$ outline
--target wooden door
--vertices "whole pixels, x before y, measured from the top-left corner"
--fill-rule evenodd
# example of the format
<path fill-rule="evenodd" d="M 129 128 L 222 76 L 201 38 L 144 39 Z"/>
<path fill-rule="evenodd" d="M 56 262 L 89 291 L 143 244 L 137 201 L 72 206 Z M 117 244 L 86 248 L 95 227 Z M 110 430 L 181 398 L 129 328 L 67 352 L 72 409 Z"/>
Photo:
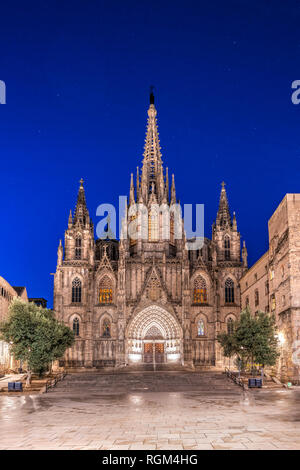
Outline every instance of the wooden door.
<path fill-rule="evenodd" d="M 153 343 L 145 343 L 144 346 L 144 362 L 147 363 L 152 363 L 153 361 Z"/>
<path fill-rule="evenodd" d="M 163 363 L 164 361 L 164 344 L 162 343 L 156 343 L 155 346 L 155 362 L 158 363 Z"/>

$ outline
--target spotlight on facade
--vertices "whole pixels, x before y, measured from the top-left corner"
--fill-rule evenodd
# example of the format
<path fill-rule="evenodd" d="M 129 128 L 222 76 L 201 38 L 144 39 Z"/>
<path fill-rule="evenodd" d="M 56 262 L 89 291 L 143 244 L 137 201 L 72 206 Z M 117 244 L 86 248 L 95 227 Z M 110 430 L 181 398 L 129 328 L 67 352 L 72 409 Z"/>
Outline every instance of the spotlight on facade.
<path fill-rule="evenodd" d="M 277 336 L 279 342 L 281 346 L 285 343 L 285 337 L 283 333 L 281 332 L 279 332 Z"/>
<path fill-rule="evenodd" d="M 142 357 L 141 354 L 129 354 L 129 358 L 130 362 L 140 362 L 142 361 Z"/>

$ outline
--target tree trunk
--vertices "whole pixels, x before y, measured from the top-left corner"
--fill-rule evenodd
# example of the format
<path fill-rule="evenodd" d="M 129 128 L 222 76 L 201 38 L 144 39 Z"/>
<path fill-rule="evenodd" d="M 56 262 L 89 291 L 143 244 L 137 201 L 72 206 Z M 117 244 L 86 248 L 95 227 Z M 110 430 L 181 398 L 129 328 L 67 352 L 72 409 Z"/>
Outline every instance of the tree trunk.
<path fill-rule="evenodd" d="M 31 380 L 32 374 L 31 370 L 28 370 L 27 373 L 26 386 L 29 386 L 31 384 Z"/>

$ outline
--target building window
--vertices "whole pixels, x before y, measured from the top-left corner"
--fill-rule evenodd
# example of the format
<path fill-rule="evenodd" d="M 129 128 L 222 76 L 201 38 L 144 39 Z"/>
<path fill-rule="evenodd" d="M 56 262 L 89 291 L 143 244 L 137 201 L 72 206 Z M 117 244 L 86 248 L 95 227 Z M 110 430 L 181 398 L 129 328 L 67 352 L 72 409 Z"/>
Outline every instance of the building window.
<path fill-rule="evenodd" d="M 81 282 L 79 278 L 75 278 L 72 282 L 72 302 L 75 303 L 80 303 L 81 301 L 81 293 L 82 295 L 81 286 Z"/>
<path fill-rule="evenodd" d="M 259 292 L 256 288 L 255 293 L 255 306 L 258 306 L 259 304 Z"/>
<path fill-rule="evenodd" d="M 160 283 L 158 279 L 155 275 L 152 275 L 149 282 L 148 295 L 148 297 L 153 301 L 157 301 L 160 296 Z"/>
<path fill-rule="evenodd" d="M 157 211 L 155 209 L 151 208 L 148 219 L 148 237 L 149 241 L 158 241 L 159 237 L 159 232 L 158 215 Z"/>
<path fill-rule="evenodd" d="M 136 222 L 135 222 L 130 225 L 131 233 L 134 233 L 134 238 L 130 238 L 130 245 L 132 246 L 136 244 L 137 240 L 138 233 L 137 218 L 137 213 L 134 214 L 129 217 L 129 219 L 130 223 L 136 220 Z"/>
<path fill-rule="evenodd" d="M 274 311 L 275 311 L 276 307 L 276 303 L 275 294 L 272 294 L 271 299 L 271 310 Z"/>
<path fill-rule="evenodd" d="M 78 237 L 75 240 L 75 259 L 81 259 L 82 250 L 81 245 L 82 240 L 80 239 L 82 238 Z"/>
<path fill-rule="evenodd" d="M 265 295 L 268 295 L 269 293 L 269 281 L 266 281 L 265 284 Z"/>
<path fill-rule="evenodd" d="M 202 319 L 198 321 L 197 328 L 197 336 L 204 336 L 205 334 L 205 329 L 204 322 Z"/>
<path fill-rule="evenodd" d="M 79 323 L 79 319 L 76 317 L 73 321 L 73 331 L 75 336 L 79 336 L 80 328 Z"/>
<path fill-rule="evenodd" d="M 282 306 L 285 306 L 286 301 L 285 296 L 284 294 L 282 297 Z"/>
<path fill-rule="evenodd" d="M 195 279 L 194 284 L 194 303 L 201 304 L 207 303 L 207 288 L 206 283 L 203 277 L 199 276 Z"/>
<path fill-rule="evenodd" d="M 284 276 L 284 266 L 281 266 L 281 274 L 283 278 Z"/>
<path fill-rule="evenodd" d="M 224 248 L 225 260 L 230 260 L 230 240 L 229 236 L 225 236 L 224 241 Z"/>
<path fill-rule="evenodd" d="M 234 331 L 234 322 L 232 318 L 230 316 L 227 321 L 227 334 L 232 335 Z"/>
<path fill-rule="evenodd" d="M 247 295 L 245 303 L 246 308 L 248 305 L 249 307 L 249 298 Z"/>
<path fill-rule="evenodd" d="M 225 282 L 225 303 L 234 303 L 234 283 L 231 278 L 227 278 L 227 279 Z"/>
<path fill-rule="evenodd" d="M 99 287 L 99 303 L 112 303 L 113 299 L 113 295 L 112 294 L 113 292 L 112 287 L 112 283 L 111 279 L 107 276 L 104 276 L 100 282 Z"/>
<path fill-rule="evenodd" d="M 102 337 L 111 337 L 111 324 L 109 320 L 108 319 L 104 319 L 102 326 Z"/>

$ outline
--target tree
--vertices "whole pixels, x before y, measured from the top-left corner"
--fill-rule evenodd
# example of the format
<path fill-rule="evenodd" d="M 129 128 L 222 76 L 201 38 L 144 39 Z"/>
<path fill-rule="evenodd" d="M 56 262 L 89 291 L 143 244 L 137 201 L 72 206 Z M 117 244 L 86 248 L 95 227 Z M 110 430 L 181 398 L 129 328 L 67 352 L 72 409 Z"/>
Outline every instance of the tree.
<path fill-rule="evenodd" d="M 235 339 L 234 335 L 223 332 L 219 334 L 217 338 L 223 349 L 223 354 L 224 356 L 229 358 L 229 359 L 236 354 L 236 348 Z"/>
<path fill-rule="evenodd" d="M 224 356 L 229 357 L 235 354 L 242 365 L 250 361 L 252 369 L 255 362 L 263 366 L 268 365 L 274 365 L 279 354 L 277 349 L 278 343 L 276 332 L 275 320 L 274 316 L 270 316 L 263 312 L 259 312 L 256 317 L 252 316 L 249 309 L 247 308 L 241 313 L 239 321 L 235 322 L 234 327 L 234 332 L 231 334 L 223 333 L 218 336 L 218 340 L 223 348 Z"/>
<path fill-rule="evenodd" d="M 66 349 L 74 344 L 74 335 L 73 331 L 62 323 L 56 320 L 53 313 L 50 309 L 46 309 L 37 306 L 33 303 L 28 303 L 18 299 L 14 299 L 10 306 L 8 319 L 0 325 L 0 332 L 2 339 L 11 345 L 11 352 L 16 359 L 20 359 L 28 364 L 28 370 L 37 372 L 41 375 L 48 367 L 51 362 L 62 357 Z"/>
<path fill-rule="evenodd" d="M 265 365 L 271 366 L 276 364 L 276 361 L 280 354 L 278 350 L 278 339 L 276 329 L 276 321 L 274 315 L 270 316 L 263 312 L 259 312 L 256 319 L 257 331 L 255 339 L 254 348 L 254 353 L 255 361 L 260 364 Z"/>

